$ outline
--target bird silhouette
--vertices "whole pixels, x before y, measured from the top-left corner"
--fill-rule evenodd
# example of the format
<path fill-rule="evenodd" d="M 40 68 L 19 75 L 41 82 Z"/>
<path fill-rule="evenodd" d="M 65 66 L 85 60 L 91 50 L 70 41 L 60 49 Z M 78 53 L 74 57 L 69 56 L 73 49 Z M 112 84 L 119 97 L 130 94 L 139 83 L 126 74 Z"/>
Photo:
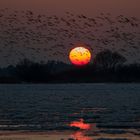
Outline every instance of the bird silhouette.
<path fill-rule="evenodd" d="M 28 57 L 33 59 L 36 58 L 36 59 L 41 57 L 47 61 L 50 59 L 60 59 L 63 55 L 63 60 L 67 60 L 67 52 L 72 48 L 75 43 L 80 42 L 87 44 L 90 46 L 91 51 L 95 52 L 99 52 L 107 48 L 107 49 L 119 51 L 127 57 L 129 58 L 130 55 L 135 54 L 135 56 L 139 56 L 140 34 L 139 19 L 135 17 L 130 17 L 122 15 L 113 16 L 109 13 L 102 13 L 95 17 L 89 17 L 82 14 L 75 14 L 70 12 L 66 12 L 63 16 L 51 15 L 36 13 L 30 10 L 12 10 L 7 8 L 5 9 L 0 9 L 0 37 L 1 41 L 0 42 L 0 57 L 8 61 L 8 63 L 12 63 L 13 57 L 17 59 L 14 61 L 18 61 L 23 58 Z"/>

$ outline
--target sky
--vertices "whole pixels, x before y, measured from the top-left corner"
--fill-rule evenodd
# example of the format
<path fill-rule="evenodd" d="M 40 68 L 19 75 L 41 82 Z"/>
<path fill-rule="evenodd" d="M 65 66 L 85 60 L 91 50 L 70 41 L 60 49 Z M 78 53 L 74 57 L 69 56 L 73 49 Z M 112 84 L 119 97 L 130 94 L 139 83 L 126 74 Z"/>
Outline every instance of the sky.
<path fill-rule="evenodd" d="M 140 33 L 139 26 L 132 26 L 136 24 L 135 23 L 139 24 L 139 20 L 131 19 L 132 17 L 140 18 L 140 0 L 0 0 L 0 60 L 0 64 L 4 66 L 11 64 L 16 63 L 23 58 L 28 58 L 32 60 L 39 61 L 46 61 L 49 59 L 58 60 L 62 61 L 69 62 L 68 58 L 68 54 L 70 50 L 73 46 L 72 44 L 81 43 L 88 44 L 92 50 L 93 57 L 99 52 L 105 49 L 110 49 L 114 51 L 117 51 L 127 57 L 130 61 L 135 62 L 140 61 L 139 37 Z M 121 35 L 121 40 L 117 40 L 117 35 L 113 43 L 110 37 L 116 35 L 116 33 Z M 131 18 L 130 23 L 119 23 L 119 20 L 126 20 L 125 17 Z M 33 18 L 36 22 L 34 24 L 32 21 L 32 16 L 28 15 L 28 10 L 33 11 Z M 83 19 L 77 16 L 82 14 L 89 18 Z M 36 21 L 39 17 L 38 14 L 45 15 L 40 17 L 41 22 Z M 96 19 L 97 23 L 95 26 L 91 18 Z M 73 16 L 68 16 L 65 12 L 69 12 L 73 14 Z M 108 19 L 102 19 L 101 15 L 110 18 Z M 111 25 L 109 20 L 111 20 L 116 24 Z M 122 36 L 126 33 L 128 37 L 126 42 L 126 36 Z M 54 18 L 48 19 L 47 15 Z M 113 30 L 110 36 L 109 30 Z M 1 10 L 1 9 L 8 8 L 8 10 Z M 119 15 L 124 15 L 124 17 L 119 17 Z M 75 22 L 72 22 L 72 17 Z M 15 30 L 20 27 L 20 30 Z M 49 21 L 51 22 L 52 26 L 50 25 Z M 105 45 L 107 41 L 109 44 Z M 104 12 L 104 15 L 100 14 Z M 117 32 L 115 30 L 119 28 Z M 105 34 L 106 31 L 109 34 Z M 14 17 L 16 13 L 16 18 Z M 27 21 L 30 20 L 30 23 Z"/>
<path fill-rule="evenodd" d="M 63 14 L 64 11 L 68 11 L 80 13 L 84 13 L 88 15 L 92 15 L 97 14 L 101 12 L 109 12 L 115 14 L 121 13 L 122 14 L 134 15 L 139 16 L 140 10 L 140 0 L 0 0 L 0 7 L 14 8 L 21 9 L 21 8 L 26 9 L 37 10 L 37 11 L 53 13 Z"/>

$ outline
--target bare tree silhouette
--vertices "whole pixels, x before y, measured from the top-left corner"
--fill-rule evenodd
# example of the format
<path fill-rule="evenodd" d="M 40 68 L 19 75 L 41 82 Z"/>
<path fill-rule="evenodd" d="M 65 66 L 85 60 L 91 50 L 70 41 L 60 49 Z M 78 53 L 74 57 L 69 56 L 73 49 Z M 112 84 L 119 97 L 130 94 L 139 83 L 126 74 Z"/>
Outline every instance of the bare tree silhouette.
<path fill-rule="evenodd" d="M 95 65 L 99 70 L 102 69 L 102 70 L 105 69 L 103 70 L 110 69 L 114 69 L 120 65 L 122 65 L 125 61 L 126 63 L 126 58 L 124 57 L 120 54 L 116 52 L 112 52 L 109 50 L 105 50 L 97 54 L 94 60 L 93 60 Z"/>

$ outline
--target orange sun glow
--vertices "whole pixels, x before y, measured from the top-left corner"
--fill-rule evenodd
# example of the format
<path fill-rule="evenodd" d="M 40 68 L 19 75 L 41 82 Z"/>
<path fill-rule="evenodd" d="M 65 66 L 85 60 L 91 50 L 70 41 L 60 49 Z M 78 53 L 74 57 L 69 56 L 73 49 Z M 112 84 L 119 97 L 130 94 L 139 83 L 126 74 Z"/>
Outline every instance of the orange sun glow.
<path fill-rule="evenodd" d="M 91 54 L 89 50 L 87 48 L 83 47 L 76 47 L 70 51 L 69 58 L 72 64 L 79 66 L 83 66 L 89 63 L 91 59 Z"/>

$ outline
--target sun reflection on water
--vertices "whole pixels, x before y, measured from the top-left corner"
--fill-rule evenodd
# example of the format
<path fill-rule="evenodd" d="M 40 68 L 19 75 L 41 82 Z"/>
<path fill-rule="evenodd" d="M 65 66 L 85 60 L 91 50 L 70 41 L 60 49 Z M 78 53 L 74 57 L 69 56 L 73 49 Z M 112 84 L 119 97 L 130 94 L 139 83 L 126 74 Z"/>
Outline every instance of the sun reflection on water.
<path fill-rule="evenodd" d="M 90 137 L 86 136 L 86 132 L 89 132 L 90 131 L 92 127 L 91 124 L 85 123 L 83 119 L 78 120 L 80 121 L 74 121 L 70 123 L 70 127 L 75 127 L 80 129 L 80 130 L 75 132 L 75 133 L 70 136 L 72 139 L 77 140 L 92 140 Z"/>
<path fill-rule="evenodd" d="M 92 139 L 87 136 L 85 136 L 84 132 L 80 131 L 77 132 L 72 135 L 71 134 L 71 138 L 73 138 L 75 140 L 94 140 Z"/>
<path fill-rule="evenodd" d="M 91 125 L 86 123 L 85 124 L 83 119 L 78 120 L 80 121 L 74 121 L 70 123 L 70 127 L 76 127 L 82 130 L 87 130 L 91 129 Z"/>

